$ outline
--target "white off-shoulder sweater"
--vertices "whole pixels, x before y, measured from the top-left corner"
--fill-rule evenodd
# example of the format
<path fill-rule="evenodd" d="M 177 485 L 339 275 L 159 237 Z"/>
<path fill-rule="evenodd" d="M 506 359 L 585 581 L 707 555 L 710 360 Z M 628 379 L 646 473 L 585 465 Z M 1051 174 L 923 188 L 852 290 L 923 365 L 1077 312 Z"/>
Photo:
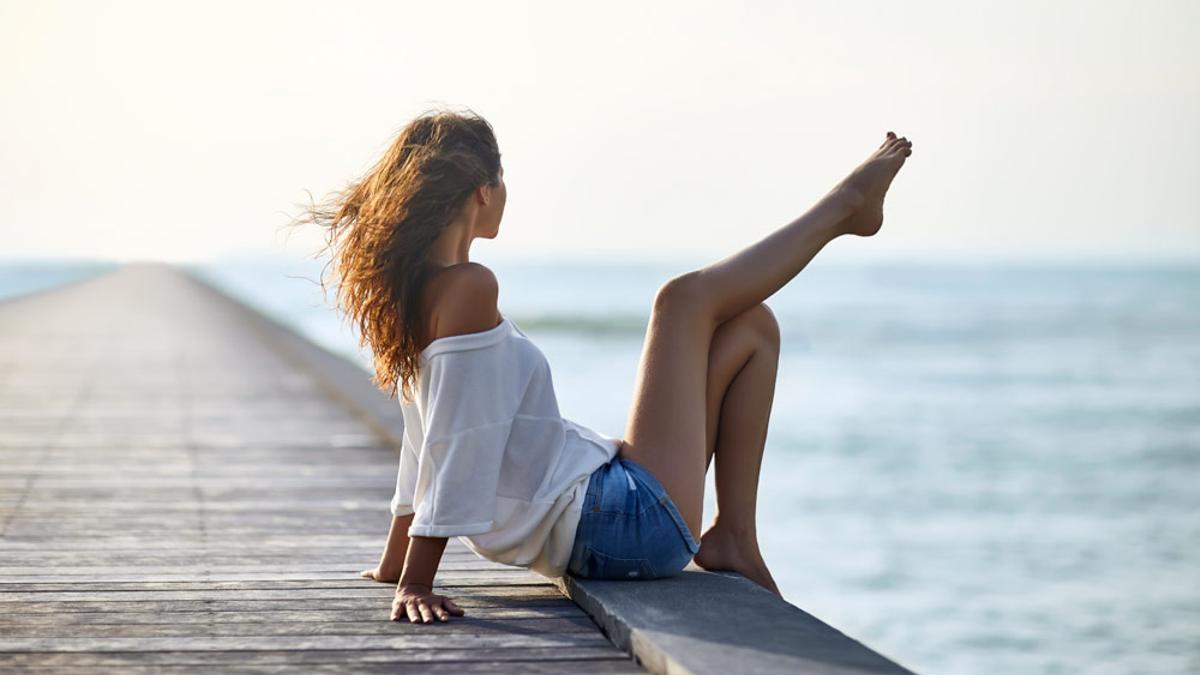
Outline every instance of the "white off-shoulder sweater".
<path fill-rule="evenodd" d="M 549 365 L 542 351 L 505 315 L 498 325 L 486 331 L 438 338 L 421 351 L 415 401 L 401 403 L 405 426 L 395 493 L 390 505 L 393 516 L 414 515 L 408 535 L 439 537 L 457 536 L 470 549 L 487 560 L 529 568 L 547 577 L 562 576 L 568 563 L 590 474 L 618 454 L 619 440 L 563 418 L 559 412 Z"/>

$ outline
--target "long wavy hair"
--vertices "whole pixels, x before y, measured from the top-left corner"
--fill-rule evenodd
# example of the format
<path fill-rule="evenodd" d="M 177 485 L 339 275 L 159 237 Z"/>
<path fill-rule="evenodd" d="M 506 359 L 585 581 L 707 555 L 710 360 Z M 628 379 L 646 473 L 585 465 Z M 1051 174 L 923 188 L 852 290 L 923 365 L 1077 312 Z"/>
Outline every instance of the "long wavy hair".
<path fill-rule="evenodd" d="M 325 243 L 317 255 L 330 255 L 321 273 L 320 285 L 327 294 L 330 280 L 336 285 L 336 304 L 358 331 L 360 345 L 369 347 L 373 359 L 375 384 L 391 398 L 400 393 L 406 401 L 414 400 L 413 388 L 418 376 L 420 347 L 422 338 L 421 297 L 431 271 L 427 258 L 430 247 L 459 212 L 472 192 L 481 185 L 499 185 L 500 153 L 491 124 L 470 109 L 431 108 L 420 114 L 401 129 L 384 154 L 364 176 L 318 203 L 311 202 L 295 223 L 314 223 L 324 228 Z"/>

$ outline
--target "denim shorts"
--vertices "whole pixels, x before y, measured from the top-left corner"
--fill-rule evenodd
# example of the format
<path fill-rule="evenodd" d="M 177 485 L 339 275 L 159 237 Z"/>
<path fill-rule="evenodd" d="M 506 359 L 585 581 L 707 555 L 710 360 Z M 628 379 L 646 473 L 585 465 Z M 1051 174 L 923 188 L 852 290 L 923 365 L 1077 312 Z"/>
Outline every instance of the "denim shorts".
<path fill-rule="evenodd" d="M 668 577 L 680 573 L 700 548 L 677 508 L 658 480 L 642 466 L 629 459 L 618 457 L 591 473 L 567 572 L 571 575 L 584 578 L 633 580 Z"/>

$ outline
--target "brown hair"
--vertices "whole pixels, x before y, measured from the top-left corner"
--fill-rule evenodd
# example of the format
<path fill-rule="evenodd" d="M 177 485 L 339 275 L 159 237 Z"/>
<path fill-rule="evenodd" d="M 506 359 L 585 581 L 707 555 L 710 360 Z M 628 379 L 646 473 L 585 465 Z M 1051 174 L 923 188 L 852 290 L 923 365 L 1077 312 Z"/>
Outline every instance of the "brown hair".
<path fill-rule="evenodd" d="M 498 185 L 501 164 L 499 150 L 491 124 L 468 108 L 460 112 L 436 108 L 425 111 L 405 125 L 376 164 L 360 179 L 318 204 L 310 202 L 299 222 L 318 224 L 325 229 L 325 244 L 318 254 L 329 253 L 330 259 L 322 271 L 320 283 L 325 291 L 331 265 L 337 288 L 337 304 L 358 330 L 360 345 L 369 347 L 373 356 L 375 384 L 392 398 L 398 392 L 411 401 L 419 366 L 422 291 L 430 273 L 427 262 L 429 248 L 464 205 L 467 198 L 481 184 Z"/>

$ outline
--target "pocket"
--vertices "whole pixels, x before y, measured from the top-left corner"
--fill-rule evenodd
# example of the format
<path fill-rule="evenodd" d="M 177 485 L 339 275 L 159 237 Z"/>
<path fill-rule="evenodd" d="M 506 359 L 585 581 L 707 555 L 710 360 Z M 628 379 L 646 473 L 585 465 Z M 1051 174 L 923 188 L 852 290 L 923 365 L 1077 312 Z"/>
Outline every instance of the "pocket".
<path fill-rule="evenodd" d="M 589 546 L 585 550 L 583 576 L 591 578 L 608 579 L 651 579 L 656 577 L 648 558 L 620 558 L 608 555 Z"/>
<path fill-rule="evenodd" d="M 612 515 L 635 519 L 640 517 L 649 509 L 658 505 L 658 498 L 635 476 L 630 473 L 623 464 L 615 461 L 608 465 L 605 473 L 598 482 L 597 499 L 592 506 L 593 510 Z"/>

